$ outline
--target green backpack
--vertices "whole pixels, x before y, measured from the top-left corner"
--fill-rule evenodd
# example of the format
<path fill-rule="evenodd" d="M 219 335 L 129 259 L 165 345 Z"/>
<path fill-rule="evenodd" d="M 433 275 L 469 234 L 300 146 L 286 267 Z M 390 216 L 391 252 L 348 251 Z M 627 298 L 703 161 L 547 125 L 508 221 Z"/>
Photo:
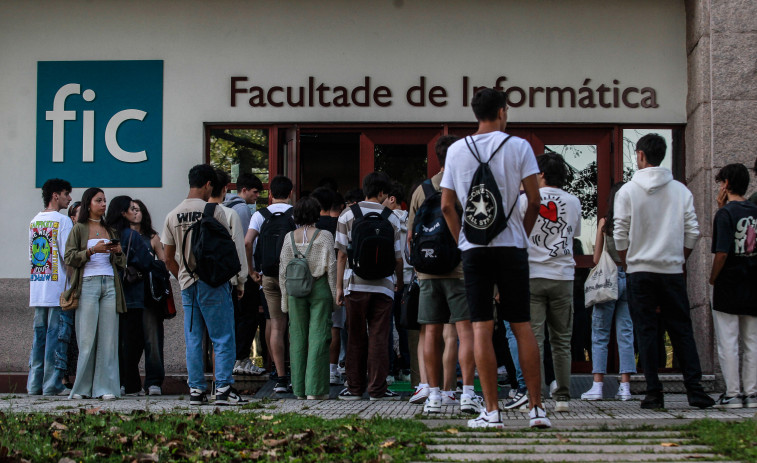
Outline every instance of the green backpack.
<path fill-rule="evenodd" d="M 310 270 L 307 259 L 312 245 L 316 239 L 321 230 L 317 228 L 309 244 L 304 255 L 300 253 L 296 245 L 294 237 L 294 232 L 289 233 L 293 250 L 294 256 L 287 265 L 286 270 L 286 282 L 285 284 L 288 295 L 295 297 L 307 297 L 311 294 L 314 279 Z"/>

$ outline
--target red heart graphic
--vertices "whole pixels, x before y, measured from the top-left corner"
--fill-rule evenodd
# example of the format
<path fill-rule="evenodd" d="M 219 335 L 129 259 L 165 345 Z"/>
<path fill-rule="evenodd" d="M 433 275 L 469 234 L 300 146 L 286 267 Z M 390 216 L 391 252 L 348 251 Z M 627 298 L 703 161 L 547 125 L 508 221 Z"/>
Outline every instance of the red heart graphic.
<path fill-rule="evenodd" d="M 552 222 L 557 222 L 557 207 L 554 201 L 549 201 L 546 206 L 544 204 L 540 205 L 540 210 L 539 212 L 540 216 Z"/>

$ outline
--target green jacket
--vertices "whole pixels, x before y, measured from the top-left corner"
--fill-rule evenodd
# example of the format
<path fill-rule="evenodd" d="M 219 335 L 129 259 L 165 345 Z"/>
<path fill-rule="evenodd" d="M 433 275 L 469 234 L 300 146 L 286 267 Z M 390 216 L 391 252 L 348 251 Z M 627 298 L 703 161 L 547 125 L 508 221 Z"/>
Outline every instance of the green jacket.
<path fill-rule="evenodd" d="M 80 223 L 76 223 L 69 235 L 67 240 L 64 260 L 66 265 L 70 266 L 73 270 L 73 274 L 70 279 L 71 283 L 71 287 L 63 293 L 65 298 L 69 297 L 72 291 L 76 291 L 80 297 L 81 293 L 84 267 L 89 260 L 87 253 L 87 246 L 89 234 L 89 228 L 88 224 Z M 124 268 L 126 264 L 126 257 L 124 253 L 118 254 L 111 254 L 110 259 L 113 269 L 115 290 L 116 292 L 116 313 L 126 313 L 127 311 L 121 278 L 119 276 L 118 270 Z M 118 233 L 108 228 L 109 239 L 118 238 Z"/>

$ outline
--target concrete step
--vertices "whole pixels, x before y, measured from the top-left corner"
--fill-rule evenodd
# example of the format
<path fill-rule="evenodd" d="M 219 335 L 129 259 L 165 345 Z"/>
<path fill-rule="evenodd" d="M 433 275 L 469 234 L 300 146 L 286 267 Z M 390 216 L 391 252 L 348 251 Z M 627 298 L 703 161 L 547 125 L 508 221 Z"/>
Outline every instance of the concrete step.
<path fill-rule="evenodd" d="M 626 438 L 619 436 L 602 439 L 594 438 L 579 438 L 565 437 L 557 438 L 544 436 L 546 437 L 520 438 L 505 437 L 499 438 L 486 437 L 480 438 L 432 437 L 433 444 L 471 444 L 494 445 L 528 445 L 537 443 L 541 445 L 616 445 L 620 442 L 630 445 L 660 445 L 663 443 L 675 443 L 680 445 L 685 442 L 689 441 L 689 439 L 679 438 L 658 438 L 654 439 L 644 438 Z"/>
<path fill-rule="evenodd" d="M 663 462 L 694 461 L 699 462 L 720 461 L 716 455 L 709 453 L 698 453 L 660 454 L 655 453 L 639 454 L 606 454 L 584 453 L 541 453 L 535 454 L 499 453 L 476 453 L 475 449 L 469 449 L 474 451 L 462 453 L 430 453 L 425 456 L 430 460 L 439 461 L 468 461 L 472 462 L 489 461 L 532 461 L 555 462 L 610 462 L 614 463 L 627 462 L 653 462 L 658 463 Z"/>
<path fill-rule="evenodd" d="M 588 438 L 592 437 L 609 438 L 642 437 L 684 437 L 681 432 L 660 430 L 661 431 L 637 431 L 631 430 L 619 432 L 615 431 L 610 432 L 594 431 L 573 431 L 547 430 L 535 432 L 521 432 L 499 431 L 488 432 L 463 430 L 454 433 L 450 433 L 446 431 L 436 431 L 427 433 L 428 436 L 454 436 L 459 438 L 464 437 L 494 437 L 499 436 L 532 438 L 553 437 L 561 436 L 568 438 Z"/>
<path fill-rule="evenodd" d="M 706 446 L 696 445 L 680 445 L 676 447 L 664 447 L 660 443 L 652 444 L 615 444 L 593 445 L 559 444 L 533 444 L 492 445 L 475 443 L 477 444 L 436 444 L 426 446 L 430 451 L 439 452 L 458 452 L 472 450 L 478 452 L 493 453 L 511 452 L 540 454 L 551 453 L 574 452 L 579 449 L 582 453 L 610 454 L 653 453 L 668 453 L 666 454 L 708 452 L 709 450 Z"/>

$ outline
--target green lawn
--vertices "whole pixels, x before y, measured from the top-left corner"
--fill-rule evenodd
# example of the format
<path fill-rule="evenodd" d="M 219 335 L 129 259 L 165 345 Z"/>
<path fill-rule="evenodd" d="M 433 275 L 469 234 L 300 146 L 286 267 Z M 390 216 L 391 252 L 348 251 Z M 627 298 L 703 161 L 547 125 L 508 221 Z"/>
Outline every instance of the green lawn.
<path fill-rule="evenodd" d="M 684 428 L 693 438 L 696 443 L 710 446 L 715 452 L 723 454 L 730 458 L 741 461 L 757 462 L 757 419 L 740 421 L 720 421 L 709 419 L 696 421 Z"/>

